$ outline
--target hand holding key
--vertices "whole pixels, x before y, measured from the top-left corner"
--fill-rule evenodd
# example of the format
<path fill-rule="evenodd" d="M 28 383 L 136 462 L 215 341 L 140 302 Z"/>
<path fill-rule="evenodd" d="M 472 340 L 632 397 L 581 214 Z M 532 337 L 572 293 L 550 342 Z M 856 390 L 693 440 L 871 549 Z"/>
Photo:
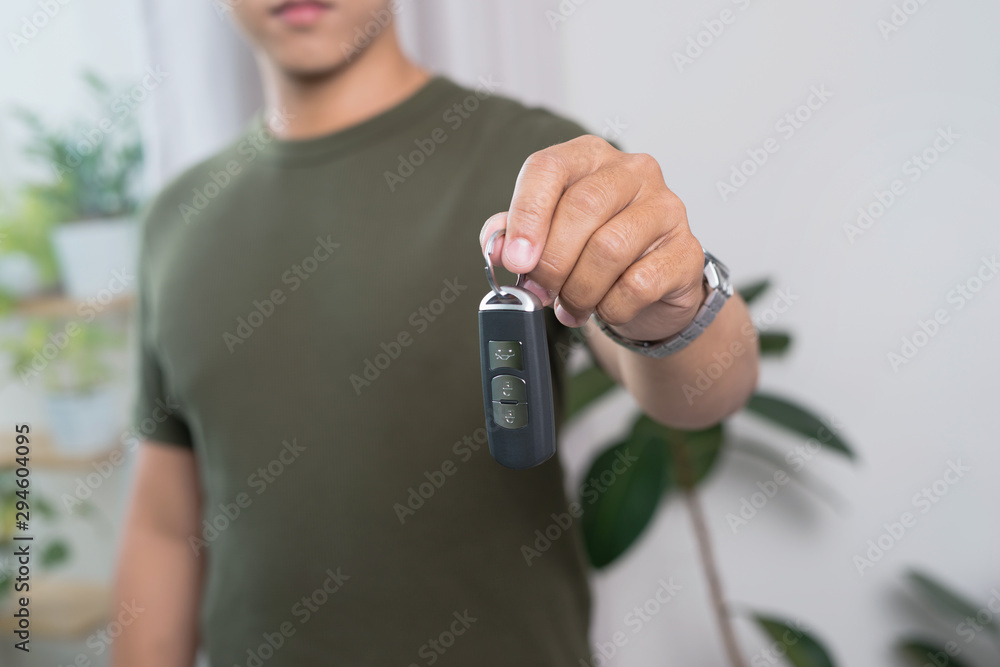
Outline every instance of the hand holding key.
<path fill-rule="evenodd" d="M 514 273 L 525 274 L 524 288 L 538 296 L 544 306 L 552 305 L 559 320 L 568 327 L 582 326 L 594 311 L 624 337 L 641 340 L 661 340 L 680 332 L 692 321 L 705 298 L 703 287 L 704 252 L 689 228 L 684 205 L 666 185 L 657 161 L 648 155 L 624 153 L 597 136 L 583 136 L 530 155 L 518 176 L 509 210 L 489 218 L 480 235 L 481 247 L 497 229 L 506 229 L 506 235 L 497 246 L 493 261 Z"/>

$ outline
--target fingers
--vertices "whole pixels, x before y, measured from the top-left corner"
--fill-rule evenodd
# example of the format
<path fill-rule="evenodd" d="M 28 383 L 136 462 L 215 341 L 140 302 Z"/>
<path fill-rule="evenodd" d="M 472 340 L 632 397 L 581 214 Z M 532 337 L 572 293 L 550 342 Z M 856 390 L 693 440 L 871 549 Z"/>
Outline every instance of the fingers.
<path fill-rule="evenodd" d="M 537 295 L 545 305 L 553 304 L 558 318 L 568 326 L 581 326 L 595 309 L 608 324 L 626 324 L 643 312 L 642 321 L 633 323 L 633 328 L 659 331 L 668 330 L 701 302 L 703 254 L 697 241 L 690 233 L 683 204 L 666 186 L 657 161 L 647 154 L 623 154 L 598 137 L 583 137 L 533 154 L 525 163 L 517 180 L 510 210 L 490 217 L 479 234 L 482 247 L 498 229 L 506 233 L 495 242 L 490 261 L 515 273 L 529 274 L 524 287 Z"/>
<path fill-rule="evenodd" d="M 609 286 L 632 260 L 636 259 L 662 239 L 668 222 L 662 211 L 657 210 L 648 203 L 664 199 L 656 196 L 639 199 L 645 176 L 637 162 L 624 155 L 619 159 L 613 160 L 597 171 L 571 185 L 562 196 L 555 211 L 544 250 L 529 277 L 552 295 L 562 292 L 566 280 L 579 262 L 584 262 L 603 275 L 594 277 Z"/>
<path fill-rule="evenodd" d="M 564 192 L 575 182 L 598 169 L 604 159 L 618 151 L 602 139 L 588 135 L 535 153 L 526 160 L 517 178 L 507 220 L 507 229 L 503 255 L 503 266 L 516 273 L 528 273 L 533 270 L 542 254 L 557 205 Z"/>
<path fill-rule="evenodd" d="M 553 279 L 559 286 L 551 290 L 559 294 L 555 307 L 557 317 L 568 326 L 581 326 L 613 286 L 635 262 L 659 246 L 665 239 L 662 210 L 649 204 L 630 206 L 588 235 L 583 248 L 577 252 L 578 258 L 566 268 L 561 268 Z M 544 254 L 539 266 L 547 261 Z M 543 282 L 544 287 L 549 287 L 551 283 Z"/>
<path fill-rule="evenodd" d="M 662 244 L 628 267 L 601 298 L 594 309 L 605 322 L 612 325 L 622 325 L 631 322 L 640 312 L 658 301 L 669 302 L 675 306 L 675 313 L 666 313 L 667 317 L 697 308 L 703 297 L 701 290 L 704 254 L 696 239 L 689 234 L 678 232 L 670 235 Z"/>

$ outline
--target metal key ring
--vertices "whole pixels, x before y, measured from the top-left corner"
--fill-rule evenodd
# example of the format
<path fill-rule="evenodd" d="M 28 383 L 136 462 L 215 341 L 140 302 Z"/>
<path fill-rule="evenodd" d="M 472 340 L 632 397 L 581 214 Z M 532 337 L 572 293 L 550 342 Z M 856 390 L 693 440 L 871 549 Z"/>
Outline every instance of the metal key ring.
<path fill-rule="evenodd" d="M 501 298 L 512 296 L 496 283 L 494 271 L 491 260 L 491 256 L 496 239 L 500 236 L 505 235 L 505 229 L 501 229 L 494 232 L 489 239 L 484 249 L 484 256 L 486 263 L 485 269 L 488 282 L 491 288 L 496 295 Z M 524 274 L 517 274 L 515 286 L 519 288 L 523 286 L 524 278 Z"/>

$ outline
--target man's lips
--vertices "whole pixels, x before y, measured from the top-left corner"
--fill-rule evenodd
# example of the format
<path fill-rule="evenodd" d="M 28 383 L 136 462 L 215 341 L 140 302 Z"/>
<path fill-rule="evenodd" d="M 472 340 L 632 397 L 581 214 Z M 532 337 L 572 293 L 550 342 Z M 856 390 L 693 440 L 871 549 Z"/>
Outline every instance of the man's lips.
<path fill-rule="evenodd" d="M 314 24 L 319 20 L 323 13 L 331 8 L 329 3 L 316 0 L 292 0 L 283 3 L 272 10 L 272 14 L 292 26 L 306 26 Z"/>

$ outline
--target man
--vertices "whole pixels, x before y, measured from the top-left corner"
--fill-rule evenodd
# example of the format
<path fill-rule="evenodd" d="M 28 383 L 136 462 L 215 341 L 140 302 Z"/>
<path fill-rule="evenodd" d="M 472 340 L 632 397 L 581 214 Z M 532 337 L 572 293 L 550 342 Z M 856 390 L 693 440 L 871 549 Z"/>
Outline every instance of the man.
<path fill-rule="evenodd" d="M 568 509 L 557 458 L 527 471 L 511 471 L 494 463 L 486 450 L 475 312 L 487 287 L 476 243 L 505 228 L 494 255 L 547 304 L 557 407 L 562 404 L 566 344 L 574 327 L 586 326 L 589 350 L 653 418 L 678 428 L 712 425 L 744 404 L 756 382 L 756 352 L 743 353 L 701 396 L 685 395 L 703 369 L 736 342 L 753 348 L 746 306 L 734 295 L 693 343 L 656 359 L 631 341 L 668 342 L 695 322 L 704 301 L 721 297 L 703 278 L 705 255 L 688 228 L 684 206 L 666 186 L 652 157 L 624 153 L 550 113 L 429 75 L 402 55 L 385 0 L 311 1 L 243 0 L 233 5 L 236 20 L 256 48 L 268 101 L 264 119 L 227 149 L 174 180 L 151 205 L 145 220 L 140 286 L 141 370 L 137 419 L 156 424 L 137 456 L 137 478 L 118 569 L 117 598 L 144 610 L 113 647 L 117 667 L 190 666 L 200 645 L 215 667 L 337 665 L 574 665 L 589 657 L 587 571 L 575 522 L 540 557 L 525 559 L 520 549 Z M 354 44 L 358 28 L 376 34 L 363 49 Z M 608 334 L 587 319 L 593 312 L 606 323 Z"/>

